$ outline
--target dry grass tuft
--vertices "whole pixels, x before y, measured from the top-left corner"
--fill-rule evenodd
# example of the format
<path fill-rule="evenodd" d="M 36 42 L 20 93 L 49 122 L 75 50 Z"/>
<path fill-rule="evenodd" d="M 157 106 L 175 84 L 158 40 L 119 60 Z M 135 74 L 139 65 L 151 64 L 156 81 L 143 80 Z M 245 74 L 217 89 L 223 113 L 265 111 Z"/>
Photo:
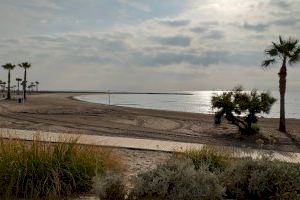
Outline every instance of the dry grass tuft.
<path fill-rule="evenodd" d="M 94 146 L 78 145 L 76 139 L 67 141 L 63 141 L 59 143 L 39 142 L 37 139 L 33 141 L 27 141 L 15 139 L 0 139 L 0 199 L 27 198 L 31 199 L 48 198 L 53 198 L 89 192 L 92 187 L 92 179 L 95 175 L 104 173 L 107 169 L 118 172 L 122 171 L 124 167 L 119 156 L 114 153 L 111 149 L 106 149 Z"/>

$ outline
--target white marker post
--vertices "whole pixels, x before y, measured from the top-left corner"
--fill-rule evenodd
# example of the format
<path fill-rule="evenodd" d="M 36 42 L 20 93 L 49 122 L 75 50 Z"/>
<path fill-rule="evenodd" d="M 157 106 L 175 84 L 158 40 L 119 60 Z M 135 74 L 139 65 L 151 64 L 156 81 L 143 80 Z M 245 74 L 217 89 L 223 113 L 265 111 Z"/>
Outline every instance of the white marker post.
<path fill-rule="evenodd" d="M 109 106 L 111 104 L 110 95 L 110 90 L 108 90 L 108 100 Z"/>

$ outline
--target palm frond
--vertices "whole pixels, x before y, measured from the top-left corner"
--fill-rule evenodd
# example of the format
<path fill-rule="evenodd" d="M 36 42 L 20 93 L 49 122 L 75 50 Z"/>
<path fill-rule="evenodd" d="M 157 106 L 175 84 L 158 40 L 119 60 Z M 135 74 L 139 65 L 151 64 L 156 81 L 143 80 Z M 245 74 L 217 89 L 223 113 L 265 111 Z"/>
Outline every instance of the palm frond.
<path fill-rule="evenodd" d="M 277 48 L 271 47 L 273 48 L 268 48 L 270 49 L 265 50 L 265 54 L 266 54 L 272 57 L 278 56 L 279 53 Z"/>
<path fill-rule="evenodd" d="M 270 66 L 272 64 L 276 63 L 276 60 L 274 59 L 270 59 L 263 61 L 261 65 L 261 67 L 266 68 Z"/>
<path fill-rule="evenodd" d="M 297 55 L 292 55 L 294 56 L 290 57 L 289 62 L 290 65 L 292 65 L 300 61 L 300 57 L 298 53 Z"/>
<path fill-rule="evenodd" d="M 7 70 L 13 70 L 15 67 L 16 66 L 10 63 L 6 63 L 8 64 L 2 65 L 2 69 L 3 68 Z"/>
<path fill-rule="evenodd" d="M 278 44 L 274 42 L 271 43 L 273 44 L 272 48 L 276 49 L 278 51 L 279 55 L 281 54 L 285 54 L 283 53 L 285 52 L 284 45 Z"/>
<path fill-rule="evenodd" d="M 289 52 L 293 52 L 297 47 L 297 45 L 299 41 L 300 40 L 295 39 L 290 37 L 286 42 L 285 47 L 286 45 L 286 47 Z"/>
<path fill-rule="evenodd" d="M 298 46 L 294 52 L 292 54 L 289 59 L 289 64 L 292 65 L 298 62 L 300 62 L 300 46 Z"/>
<path fill-rule="evenodd" d="M 31 66 L 31 64 L 27 62 L 22 62 L 24 63 L 18 64 L 19 67 L 24 68 L 30 68 Z"/>
<path fill-rule="evenodd" d="M 282 36 L 279 36 L 280 45 L 284 45 L 285 43 L 284 38 L 283 40 Z"/>

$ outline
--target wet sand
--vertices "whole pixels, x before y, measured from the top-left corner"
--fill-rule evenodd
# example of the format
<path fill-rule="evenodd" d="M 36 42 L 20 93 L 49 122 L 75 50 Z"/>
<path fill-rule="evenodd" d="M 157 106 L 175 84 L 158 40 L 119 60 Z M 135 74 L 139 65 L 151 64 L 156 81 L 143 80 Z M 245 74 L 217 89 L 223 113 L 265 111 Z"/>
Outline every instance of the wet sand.
<path fill-rule="evenodd" d="M 82 95 L 79 93 L 51 93 L 47 94 L 32 95 L 28 96 L 28 101 L 24 104 L 19 104 L 16 99 L 10 100 L 0 100 L 0 128 L 8 128 L 34 130 L 69 133 L 86 134 L 113 136 L 121 136 L 137 138 L 144 138 L 188 142 L 212 145 L 218 145 L 258 148 L 257 139 L 264 139 L 263 149 L 274 149 L 284 151 L 295 151 L 300 152 L 300 119 L 287 119 L 288 134 L 281 133 L 277 130 L 278 126 L 278 119 L 261 118 L 258 123 L 261 128 L 261 133 L 250 137 L 242 137 L 237 134 L 237 129 L 233 126 L 227 123 L 215 127 L 213 121 L 213 115 L 155 110 L 121 107 L 104 105 L 84 102 L 72 99 L 73 96 Z"/>

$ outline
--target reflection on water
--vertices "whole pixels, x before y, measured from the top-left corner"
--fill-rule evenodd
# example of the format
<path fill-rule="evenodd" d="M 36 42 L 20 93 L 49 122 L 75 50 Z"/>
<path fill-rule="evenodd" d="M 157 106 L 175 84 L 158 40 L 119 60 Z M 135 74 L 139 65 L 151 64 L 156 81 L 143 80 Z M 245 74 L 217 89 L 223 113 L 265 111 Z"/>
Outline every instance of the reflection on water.
<path fill-rule="evenodd" d="M 221 94 L 223 91 L 187 91 L 180 94 L 110 94 L 110 101 L 111 105 L 125 106 L 132 107 L 154 109 L 189 112 L 200 113 L 212 114 L 213 112 L 210 102 L 211 98 L 214 94 Z M 300 119 L 300 92 L 288 92 L 286 95 L 286 114 L 287 118 L 296 118 Z M 109 98 L 107 94 L 98 94 L 96 95 L 84 95 L 76 97 L 78 99 L 84 101 L 96 103 L 109 104 Z M 278 92 L 271 92 L 272 96 L 273 96 L 278 100 L 273 106 L 269 115 L 265 115 L 266 117 L 279 118 L 279 96 Z M 192 94 L 190 95 L 183 95 L 185 94 Z"/>

